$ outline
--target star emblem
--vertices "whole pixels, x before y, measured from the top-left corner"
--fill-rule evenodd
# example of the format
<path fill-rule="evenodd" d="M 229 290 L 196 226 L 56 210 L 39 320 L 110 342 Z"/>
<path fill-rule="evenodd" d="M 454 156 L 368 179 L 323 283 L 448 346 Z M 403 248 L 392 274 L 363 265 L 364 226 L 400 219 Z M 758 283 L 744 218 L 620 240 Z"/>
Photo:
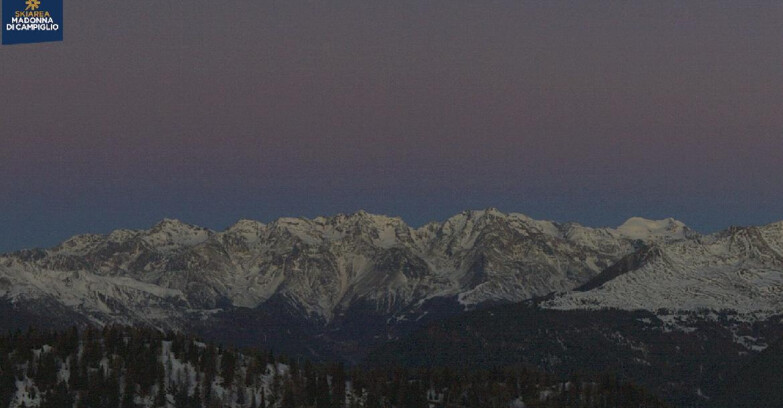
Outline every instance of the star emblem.
<path fill-rule="evenodd" d="M 40 0 L 26 0 L 25 4 L 27 6 L 25 10 L 35 10 L 39 8 L 41 3 Z"/>

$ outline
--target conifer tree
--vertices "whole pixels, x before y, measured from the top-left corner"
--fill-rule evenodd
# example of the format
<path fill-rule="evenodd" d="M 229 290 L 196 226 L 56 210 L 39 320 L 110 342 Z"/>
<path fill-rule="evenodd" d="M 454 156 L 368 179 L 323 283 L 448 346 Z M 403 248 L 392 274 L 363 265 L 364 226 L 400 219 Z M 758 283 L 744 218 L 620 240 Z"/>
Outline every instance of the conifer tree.
<path fill-rule="evenodd" d="M 333 407 L 338 408 L 344 407 L 345 403 L 345 396 L 346 390 L 345 386 L 346 382 L 346 378 L 343 363 L 340 363 L 333 365 L 331 376 L 332 378 L 332 395 Z"/>
<path fill-rule="evenodd" d="M 317 378 L 316 397 L 316 401 L 315 408 L 332 408 L 332 404 L 329 386 L 327 377 L 323 375 Z"/>
<path fill-rule="evenodd" d="M 193 395 L 190 399 L 190 406 L 196 408 L 201 408 L 202 404 L 201 390 L 199 385 L 197 383 L 193 394 Z"/>
<path fill-rule="evenodd" d="M 235 372 L 237 359 L 235 354 L 230 350 L 226 350 L 221 357 L 221 376 L 223 379 L 223 387 L 230 387 L 233 383 Z"/>
<path fill-rule="evenodd" d="M 157 391 L 156 396 L 154 400 L 154 407 L 165 407 L 167 394 L 166 392 L 166 388 L 162 379 L 159 379 L 157 386 Z"/>
<path fill-rule="evenodd" d="M 41 408 L 56 408 L 69 407 L 73 406 L 74 398 L 68 390 L 66 384 L 63 382 L 59 382 L 53 390 L 49 392 L 40 407 Z"/>
<path fill-rule="evenodd" d="M 132 385 L 126 384 L 125 389 L 123 393 L 121 405 L 122 408 L 135 408 L 136 405 L 134 399 L 135 392 Z"/>

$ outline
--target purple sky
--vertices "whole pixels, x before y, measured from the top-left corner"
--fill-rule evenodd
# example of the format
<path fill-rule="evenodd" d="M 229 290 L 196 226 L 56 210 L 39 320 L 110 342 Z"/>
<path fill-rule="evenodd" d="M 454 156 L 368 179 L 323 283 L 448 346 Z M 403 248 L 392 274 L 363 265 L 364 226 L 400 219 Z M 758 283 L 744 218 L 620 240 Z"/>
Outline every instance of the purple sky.
<path fill-rule="evenodd" d="M 365 210 L 401 216 L 413 225 L 443 219 L 463 209 L 493 207 L 559 221 L 578 221 L 588 225 L 617 225 L 630 216 L 675 217 L 706 233 L 735 224 L 762 224 L 783 218 L 783 2 L 517 2 L 418 1 L 414 2 L 216 1 L 111 2 L 66 0 L 64 43 L 0 46 L 0 251 L 53 244 L 75 233 L 104 232 L 120 227 L 145 228 L 166 216 L 221 230 L 241 217 L 269 221 L 281 216 L 316 216 Z"/>

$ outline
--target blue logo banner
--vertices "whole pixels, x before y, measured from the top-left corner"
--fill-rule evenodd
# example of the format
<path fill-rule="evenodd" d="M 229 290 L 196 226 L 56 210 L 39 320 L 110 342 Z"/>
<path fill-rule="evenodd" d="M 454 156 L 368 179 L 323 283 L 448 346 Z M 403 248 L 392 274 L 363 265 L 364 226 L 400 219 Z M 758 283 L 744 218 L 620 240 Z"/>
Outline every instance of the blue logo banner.
<path fill-rule="evenodd" d="M 63 41 L 63 0 L 2 0 L 2 44 L 15 44 Z"/>

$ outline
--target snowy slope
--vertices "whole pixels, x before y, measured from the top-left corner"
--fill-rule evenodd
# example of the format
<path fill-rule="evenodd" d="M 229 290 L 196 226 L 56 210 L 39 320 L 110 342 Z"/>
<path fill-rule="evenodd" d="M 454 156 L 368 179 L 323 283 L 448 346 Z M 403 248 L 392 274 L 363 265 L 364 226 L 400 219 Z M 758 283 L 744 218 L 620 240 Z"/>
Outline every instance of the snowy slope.
<path fill-rule="evenodd" d="M 672 218 L 668 218 L 664 220 L 650 220 L 639 217 L 632 217 L 620 226 L 615 229 L 616 233 L 627 238 L 646 241 L 655 240 L 659 242 L 669 242 L 682 240 L 694 237 L 697 235 L 684 224 Z"/>
<path fill-rule="evenodd" d="M 693 311 L 726 309 L 762 317 L 783 312 L 783 222 L 760 227 L 734 228 L 705 237 L 660 244 L 642 264 L 589 291 L 565 293 L 546 303 L 547 307 L 562 309 L 586 308 L 591 309 L 608 307 L 628 310 L 643 309 L 654 311 L 660 309 Z"/>

